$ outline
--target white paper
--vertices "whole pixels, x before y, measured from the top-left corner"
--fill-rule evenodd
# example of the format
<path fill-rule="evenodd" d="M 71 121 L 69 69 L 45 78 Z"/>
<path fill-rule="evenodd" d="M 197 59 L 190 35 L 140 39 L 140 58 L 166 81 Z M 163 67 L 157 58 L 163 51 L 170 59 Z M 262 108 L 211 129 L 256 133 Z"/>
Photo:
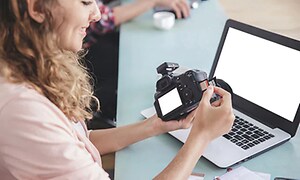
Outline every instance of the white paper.
<path fill-rule="evenodd" d="M 190 175 L 188 179 L 189 180 L 204 180 L 204 177 L 200 176 L 198 176 Z"/>
<path fill-rule="evenodd" d="M 242 166 L 240 167 L 239 167 L 230 171 L 223 175 L 218 178 L 221 180 L 270 180 L 270 175 L 263 173 L 258 173 L 251 171 L 248 169 Z"/>
<path fill-rule="evenodd" d="M 271 175 L 266 173 L 256 172 L 254 170 L 254 174 L 255 173 L 261 177 L 266 180 L 270 180 L 271 179 Z"/>
<path fill-rule="evenodd" d="M 145 118 L 148 118 L 152 116 L 156 113 L 155 109 L 152 105 L 152 107 L 142 110 L 141 113 Z"/>

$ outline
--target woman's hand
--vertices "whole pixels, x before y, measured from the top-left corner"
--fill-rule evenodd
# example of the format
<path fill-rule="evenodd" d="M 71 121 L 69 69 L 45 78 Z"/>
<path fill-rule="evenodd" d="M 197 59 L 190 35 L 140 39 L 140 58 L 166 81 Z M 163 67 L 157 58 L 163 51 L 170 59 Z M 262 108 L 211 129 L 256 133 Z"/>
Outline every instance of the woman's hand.
<path fill-rule="evenodd" d="M 175 13 L 177 18 L 179 19 L 183 18 L 187 18 L 190 14 L 190 8 L 186 0 L 154 0 L 155 2 L 155 6 L 160 6 L 168 8 L 171 8 Z"/>
<path fill-rule="evenodd" d="M 231 95 L 223 89 L 216 87 L 209 86 L 203 94 L 202 98 L 196 110 L 186 118 L 188 119 L 190 118 L 189 122 L 193 121 L 193 125 L 190 133 L 188 138 L 178 153 L 168 166 L 158 175 L 153 179 L 187 179 L 195 165 L 203 153 L 208 143 L 217 137 L 229 132 L 233 123 L 234 117 L 232 110 L 231 103 Z M 209 102 L 214 92 L 222 97 L 219 101 L 212 104 Z"/>
<path fill-rule="evenodd" d="M 234 116 L 232 108 L 231 97 L 230 93 L 218 87 L 209 86 L 206 91 L 205 91 L 197 109 L 195 113 L 195 119 L 193 125 L 192 132 L 190 135 L 202 134 L 204 133 L 206 138 L 210 141 L 216 138 L 229 132 L 233 124 L 234 120 Z M 216 102 L 212 104 L 210 102 L 211 96 L 215 93 L 221 96 L 221 99 Z"/>
<path fill-rule="evenodd" d="M 148 120 L 152 122 L 152 126 L 158 133 L 159 134 L 165 133 L 167 132 L 176 130 L 181 129 L 186 129 L 191 127 L 195 111 L 194 111 L 190 113 L 189 113 L 187 117 L 179 120 L 175 120 L 165 121 L 161 120 L 156 114 L 149 118 Z"/>
<path fill-rule="evenodd" d="M 209 86 L 206 91 L 205 91 L 197 109 L 188 114 L 186 118 L 179 120 L 162 121 L 157 115 L 154 115 L 148 119 L 151 123 L 150 127 L 151 126 L 154 130 L 155 134 L 159 134 L 175 130 L 181 129 L 185 129 L 189 128 L 193 125 L 192 132 L 193 130 L 193 135 L 205 133 L 208 138 L 209 142 L 210 141 L 217 137 L 229 132 L 233 124 L 234 119 L 234 115 L 232 110 L 231 97 L 230 93 L 218 87 Z M 222 97 L 217 101 L 212 104 L 209 102 L 212 96 L 214 92 Z"/>

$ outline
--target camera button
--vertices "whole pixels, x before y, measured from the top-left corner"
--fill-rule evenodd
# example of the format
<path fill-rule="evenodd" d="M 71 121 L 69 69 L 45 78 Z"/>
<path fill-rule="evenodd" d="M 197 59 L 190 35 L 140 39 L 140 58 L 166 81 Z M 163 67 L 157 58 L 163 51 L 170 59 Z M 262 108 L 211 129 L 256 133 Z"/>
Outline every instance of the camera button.
<path fill-rule="evenodd" d="M 184 98 L 187 100 L 191 100 L 193 96 L 192 91 L 188 88 L 186 88 L 183 92 Z"/>

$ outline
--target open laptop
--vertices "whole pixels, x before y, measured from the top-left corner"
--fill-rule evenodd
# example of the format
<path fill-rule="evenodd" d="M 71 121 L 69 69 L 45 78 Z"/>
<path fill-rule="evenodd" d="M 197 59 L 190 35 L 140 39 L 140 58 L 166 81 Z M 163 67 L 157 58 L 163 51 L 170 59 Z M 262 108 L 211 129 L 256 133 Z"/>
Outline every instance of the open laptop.
<path fill-rule="evenodd" d="M 216 139 L 209 144 L 203 155 L 207 159 L 219 167 L 224 168 L 231 166 L 237 163 L 251 158 L 287 141 L 294 136 L 298 128 L 300 117 L 300 85 L 299 81 L 300 75 L 300 42 L 295 40 L 232 20 L 227 20 L 209 77 L 211 78 L 215 76 L 226 81 L 231 87 L 233 91 L 233 106 L 236 119 L 233 127 L 230 133 Z M 187 139 L 190 129 L 170 132 L 174 137 L 183 142 Z M 149 109 L 141 113 L 146 116 L 154 109 Z"/>

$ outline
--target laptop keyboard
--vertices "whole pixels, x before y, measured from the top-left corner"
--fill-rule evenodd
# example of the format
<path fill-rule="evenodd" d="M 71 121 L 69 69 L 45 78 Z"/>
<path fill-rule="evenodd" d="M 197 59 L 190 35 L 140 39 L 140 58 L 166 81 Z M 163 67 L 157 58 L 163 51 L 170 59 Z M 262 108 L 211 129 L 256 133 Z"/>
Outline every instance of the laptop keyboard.
<path fill-rule="evenodd" d="M 246 150 L 274 137 L 274 135 L 268 132 L 237 116 L 236 116 L 232 129 L 228 134 L 223 135 L 223 137 L 224 137 L 243 149 Z"/>

